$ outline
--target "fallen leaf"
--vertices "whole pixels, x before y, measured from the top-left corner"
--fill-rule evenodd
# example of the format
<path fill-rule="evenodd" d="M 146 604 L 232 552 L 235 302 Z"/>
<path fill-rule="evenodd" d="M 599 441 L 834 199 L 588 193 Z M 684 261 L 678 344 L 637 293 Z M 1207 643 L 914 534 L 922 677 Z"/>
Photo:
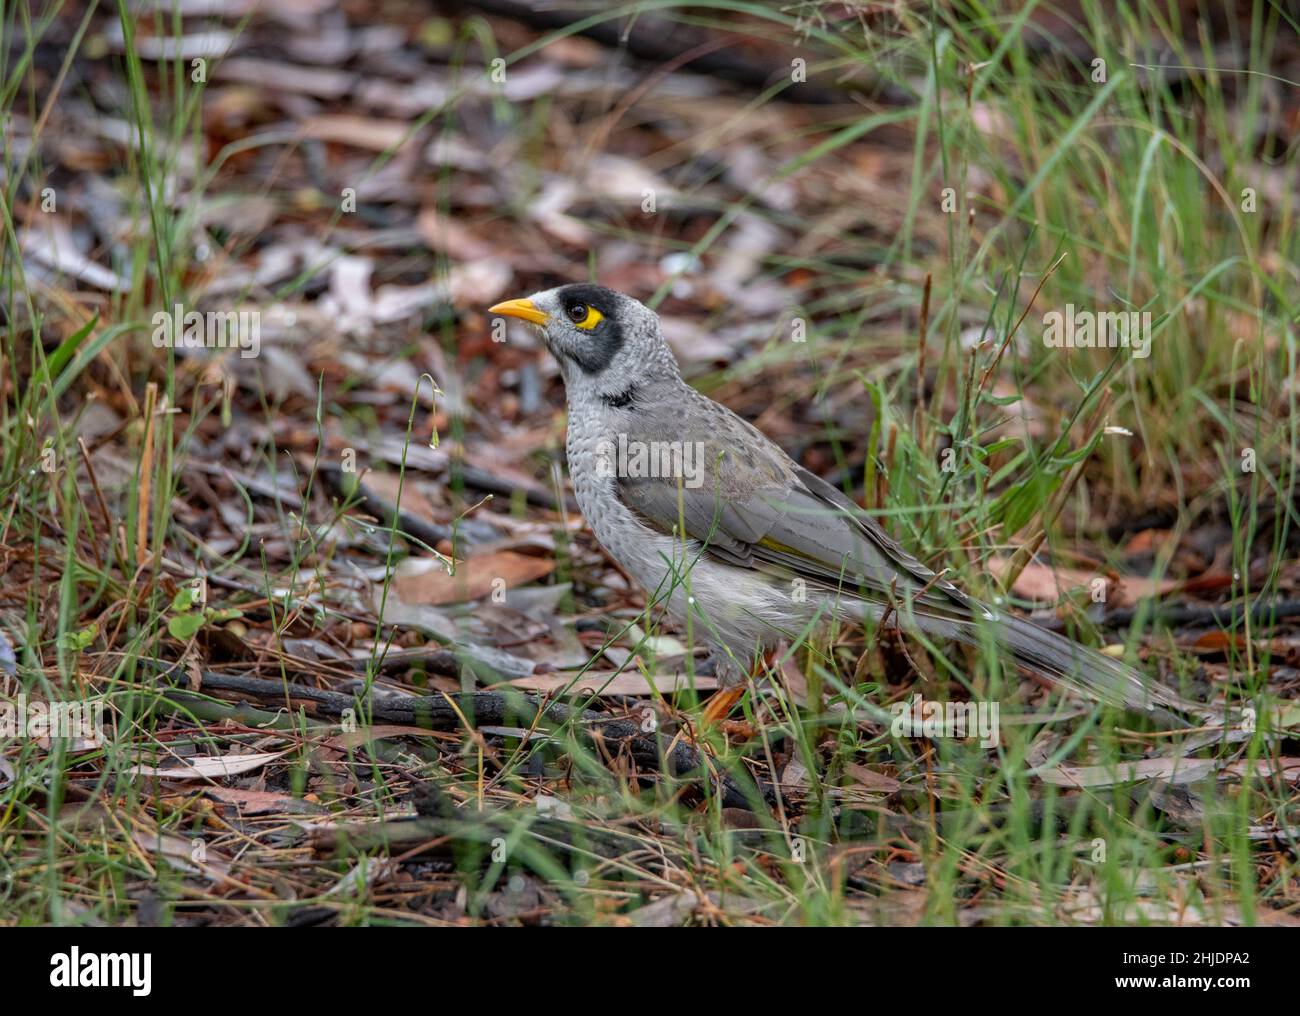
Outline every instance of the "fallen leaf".
<path fill-rule="evenodd" d="M 633 911 L 627 915 L 632 925 L 639 927 L 676 927 L 686 922 L 703 901 L 694 891 L 687 890 L 679 893 L 669 894 Z"/>
<path fill-rule="evenodd" d="M 669 695 L 686 690 L 691 685 L 690 678 L 684 672 L 655 674 L 649 677 L 638 670 L 630 669 L 611 677 L 608 673 L 588 673 L 575 681 L 573 674 L 559 673 L 542 673 L 507 682 L 508 686 L 535 692 L 557 692 L 571 685 L 574 693 L 590 691 L 599 696 L 646 696 L 656 689 L 660 694 Z M 714 690 L 718 687 L 716 678 L 697 674 L 693 682 L 697 691 Z"/>
<path fill-rule="evenodd" d="M 869 791 L 883 793 L 893 793 L 901 789 L 901 783 L 892 777 L 875 771 L 867 767 L 852 763 L 846 763 L 844 767 L 845 773 L 853 778 L 859 786 Z"/>
<path fill-rule="evenodd" d="M 210 786 L 205 789 L 204 793 L 217 801 L 235 806 L 243 816 L 284 813 L 311 813 L 321 810 L 319 805 L 312 802 L 281 793 L 266 791 Z"/>
<path fill-rule="evenodd" d="M 125 770 L 125 775 L 140 775 L 179 780 L 227 777 L 252 771 L 281 756 L 285 752 L 263 752 L 244 755 L 202 757 L 178 766 L 166 767 L 155 767 L 141 764 Z"/>
<path fill-rule="evenodd" d="M 401 499 L 399 507 L 402 512 L 411 514 L 432 525 L 440 525 L 444 524 L 427 496 L 422 493 L 416 480 L 410 474 L 403 479 L 399 474 L 371 469 L 367 471 L 364 477 L 364 485 L 382 497 L 390 505 L 398 505 L 398 495 L 400 490 Z"/>
<path fill-rule="evenodd" d="M 1060 765 L 1048 770 L 1030 772 L 1047 784 L 1070 787 L 1104 787 L 1153 779 L 1160 779 L 1172 784 L 1195 782 L 1213 773 L 1220 765 L 1214 760 L 1187 759 L 1182 757 L 1161 757 L 1111 765 L 1077 766 Z"/>
<path fill-rule="evenodd" d="M 1202 634 L 1192 644 L 1190 648 L 1196 650 L 1212 652 L 1223 651 L 1233 648 L 1245 650 L 1248 645 L 1248 641 L 1242 633 L 1231 633 L 1218 630 L 1214 630 Z"/>
<path fill-rule="evenodd" d="M 798 791 L 807 789 L 810 784 L 810 775 L 803 763 L 796 759 L 792 759 L 785 767 L 780 778 L 781 786 L 786 789 Z"/>
<path fill-rule="evenodd" d="M 172 867 L 189 874 L 202 874 L 214 881 L 220 881 L 229 874 L 229 865 L 217 857 L 209 857 L 203 840 L 189 840 L 167 833 L 152 834 L 145 830 L 137 830 L 132 833 L 133 839 L 139 847 L 152 853 Z"/>
<path fill-rule="evenodd" d="M 304 135 L 309 138 L 375 151 L 395 149 L 415 135 L 408 122 L 344 114 L 325 114 L 308 118 L 303 124 Z"/>
<path fill-rule="evenodd" d="M 1122 576 L 1112 582 L 1111 577 L 1098 571 L 1054 566 L 1031 560 L 1018 575 L 1011 591 L 1027 600 L 1055 603 L 1071 591 L 1080 588 L 1091 588 L 1091 583 L 1099 577 L 1107 582 L 1107 604 L 1113 606 L 1132 604 L 1139 600 L 1167 594 L 1179 585 L 1174 579 L 1156 580 L 1150 577 Z M 988 561 L 989 570 L 999 578 L 1006 574 L 1010 564 L 1010 558 L 994 557 Z"/>
<path fill-rule="evenodd" d="M 1075 766 L 1062 765 L 1046 771 L 1031 771 L 1044 782 L 1057 786 L 1080 787 L 1105 787 L 1154 779 L 1162 780 L 1174 785 L 1195 782 L 1217 772 L 1242 777 L 1251 767 L 1243 760 L 1226 765 L 1214 759 L 1190 759 L 1176 756 L 1147 759 L 1113 765 Z M 1300 776 L 1300 759 L 1285 758 L 1277 760 L 1277 768 L 1271 759 L 1258 759 L 1253 767 L 1256 775 L 1266 778 L 1280 771 L 1283 778 L 1293 781 Z"/>
<path fill-rule="evenodd" d="M 331 747 L 342 749 L 359 747 L 384 738 L 403 736 L 431 737 L 448 736 L 428 729 L 407 725 L 378 725 L 344 733 L 328 739 L 324 743 Z"/>
<path fill-rule="evenodd" d="M 555 568 L 553 559 L 532 556 L 509 551 L 498 551 L 458 562 L 455 575 L 448 575 L 438 562 L 424 559 L 407 559 L 394 573 L 393 586 L 401 600 L 408 604 L 440 605 L 477 599 L 500 589 L 507 589 L 543 578 Z"/>
<path fill-rule="evenodd" d="M 376 883 L 390 878 L 401 868 L 397 861 L 378 857 L 365 857 L 322 895 L 328 896 L 338 894 L 350 897 L 363 895 L 369 887 Z"/>
<path fill-rule="evenodd" d="M 1135 557 L 1141 555 L 1154 554 L 1161 550 L 1172 534 L 1170 529 L 1145 529 L 1134 534 L 1123 547 L 1122 552 L 1126 557 Z"/>
<path fill-rule="evenodd" d="M 334 69 L 296 66 L 280 59 L 273 60 L 249 57 L 233 57 L 222 61 L 217 70 L 218 80 L 244 83 L 275 90 L 314 96 L 326 99 L 339 99 L 355 88 L 357 78 L 355 74 Z"/>
<path fill-rule="evenodd" d="M 433 205 L 421 209 L 417 219 L 416 228 L 421 238 L 431 249 L 445 253 L 454 253 L 458 259 L 474 261 L 491 258 L 496 253 L 492 245 L 481 239 L 464 223 L 439 212 Z"/>
<path fill-rule="evenodd" d="M 26 254 L 55 272 L 101 290 L 113 292 L 126 292 L 131 288 L 130 280 L 90 259 L 79 250 L 70 229 L 62 221 L 51 220 L 45 229 L 27 231 L 23 241 L 23 249 Z"/>

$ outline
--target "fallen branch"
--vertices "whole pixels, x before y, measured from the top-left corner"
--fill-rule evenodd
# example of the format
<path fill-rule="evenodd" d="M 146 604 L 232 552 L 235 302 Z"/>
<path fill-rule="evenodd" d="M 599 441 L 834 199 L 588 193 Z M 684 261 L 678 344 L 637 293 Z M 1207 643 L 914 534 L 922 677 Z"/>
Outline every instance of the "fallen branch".
<path fill-rule="evenodd" d="M 711 780 L 723 806 L 751 809 L 755 800 L 774 801 L 776 790 L 768 784 L 756 785 L 751 777 L 722 772 L 694 746 L 677 739 L 675 744 L 657 732 L 645 733 L 638 722 L 589 710 L 581 710 L 556 702 L 546 703 L 536 697 L 512 691 L 487 691 L 431 696 L 370 696 L 366 702 L 354 695 L 258 678 L 202 671 L 200 688 L 209 695 L 228 699 L 235 696 L 303 710 L 309 716 L 341 717 L 348 711 L 366 716 L 369 721 L 423 727 L 433 730 L 454 730 L 463 727 L 462 717 L 473 728 L 485 726 L 517 726 L 527 729 L 568 727 L 579 738 L 598 750 L 601 755 L 615 756 L 625 751 L 640 767 L 693 783 Z M 183 690 L 166 693 L 172 699 L 194 694 Z"/>
<path fill-rule="evenodd" d="M 1230 627 L 1243 623 L 1245 612 L 1240 604 L 1234 604 L 1206 607 L 1180 605 L 1146 599 L 1134 607 L 1116 608 L 1092 619 L 1099 627 L 1120 628 L 1130 626 L 1141 614 L 1147 622 L 1160 621 L 1172 627 L 1201 625 Z M 1249 615 L 1252 623 L 1261 624 L 1289 617 L 1300 617 L 1300 599 L 1257 601 L 1250 606 Z M 1052 630 L 1061 630 L 1065 623 L 1059 618 L 1036 618 L 1034 622 Z"/>

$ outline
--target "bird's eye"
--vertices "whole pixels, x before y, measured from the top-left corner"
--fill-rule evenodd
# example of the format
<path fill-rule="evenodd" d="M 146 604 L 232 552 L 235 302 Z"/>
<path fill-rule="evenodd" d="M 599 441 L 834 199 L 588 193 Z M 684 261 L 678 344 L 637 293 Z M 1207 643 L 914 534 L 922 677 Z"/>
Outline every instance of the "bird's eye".
<path fill-rule="evenodd" d="M 604 319 L 604 315 L 597 309 L 588 305 L 580 303 L 576 303 L 566 306 L 565 311 L 575 326 L 583 330 L 592 330 Z"/>

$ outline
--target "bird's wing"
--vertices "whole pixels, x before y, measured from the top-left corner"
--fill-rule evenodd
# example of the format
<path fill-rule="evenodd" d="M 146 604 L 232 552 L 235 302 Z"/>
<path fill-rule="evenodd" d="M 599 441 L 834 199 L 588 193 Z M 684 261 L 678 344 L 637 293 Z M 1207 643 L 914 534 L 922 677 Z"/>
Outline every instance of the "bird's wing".
<path fill-rule="evenodd" d="M 667 535 L 680 533 L 705 545 L 705 554 L 727 563 L 783 573 L 880 599 L 895 593 L 898 597 L 919 596 L 929 606 L 967 615 L 970 599 L 909 554 L 834 486 L 791 462 L 759 435 L 762 443 L 746 442 L 743 453 L 723 452 L 707 463 L 700 485 L 693 488 L 669 478 L 618 478 L 620 499 L 650 527 Z"/>
<path fill-rule="evenodd" d="M 673 533 L 680 518 L 687 536 L 705 545 L 705 554 L 719 560 L 786 576 L 797 576 L 878 603 L 891 602 L 903 612 L 899 619 L 937 637 L 955 639 L 977 647 L 983 644 L 981 617 L 1018 663 L 1087 697 L 1145 710 L 1156 709 L 1163 723 L 1181 723 L 1174 711 L 1196 712 L 1198 708 L 1167 689 L 1151 684 L 1135 669 L 1006 612 L 993 612 L 918 562 L 834 487 L 796 466 L 789 486 L 762 489 L 745 498 L 725 501 L 704 489 L 679 489 L 664 481 L 620 480 L 620 496 L 645 522 L 662 532 Z"/>
<path fill-rule="evenodd" d="M 1164 723 L 1180 722 L 1173 711 L 1194 712 L 1199 708 L 1166 689 L 1149 683 L 1135 669 L 1008 613 L 991 611 L 922 564 L 890 537 L 835 487 L 792 462 L 763 436 L 735 417 L 733 423 L 715 417 L 709 424 L 716 429 L 706 447 L 737 449 L 709 460 L 697 488 L 669 479 L 619 478 L 617 488 L 620 499 L 650 527 L 667 535 L 683 534 L 705 546 L 704 554 L 717 560 L 788 576 L 796 576 L 880 603 L 888 601 L 904 609 L 905 619 L 931 634 L 980 646 L 982 621 L 988 621 L 1018 663 L 1094 699 L 1122 703 L 1134 709 L 1157 709 Z"/>

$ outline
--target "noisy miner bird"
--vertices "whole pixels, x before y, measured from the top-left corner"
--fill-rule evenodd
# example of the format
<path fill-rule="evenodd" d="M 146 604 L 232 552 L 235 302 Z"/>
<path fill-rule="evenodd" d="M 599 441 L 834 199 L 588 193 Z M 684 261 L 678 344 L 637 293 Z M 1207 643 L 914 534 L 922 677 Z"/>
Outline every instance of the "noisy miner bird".
<path fill-rule="evenodd" d="M 705 718 L 716 721 L 733 706 L 760 655 L 834 618 L 851 623 L 887 618 L 934 638 L 980 646 L 982 632 L 995 638 L 1020 666 L 1095 699 L 1160 713 L 1165 720 L 1177 719 L 1164 710 L 1192 708 L 1172 692 L 1149 684 L 1132 668 L 1009 613 L 979 603 L 909 554 L 836 487 L 798 465 L 756 428 L 685 383 L 654 312 L 629 296 L 596 285 L 571 284 L 497 304 L 489 311 L 535 324 L 559 364 L 568 399 L 567 459 L 577 502 L 600 543 L 618 563 L 679 621 L 691 618 L 693 630 L 711 648 L 722 693 L 711 700 Z"/>

